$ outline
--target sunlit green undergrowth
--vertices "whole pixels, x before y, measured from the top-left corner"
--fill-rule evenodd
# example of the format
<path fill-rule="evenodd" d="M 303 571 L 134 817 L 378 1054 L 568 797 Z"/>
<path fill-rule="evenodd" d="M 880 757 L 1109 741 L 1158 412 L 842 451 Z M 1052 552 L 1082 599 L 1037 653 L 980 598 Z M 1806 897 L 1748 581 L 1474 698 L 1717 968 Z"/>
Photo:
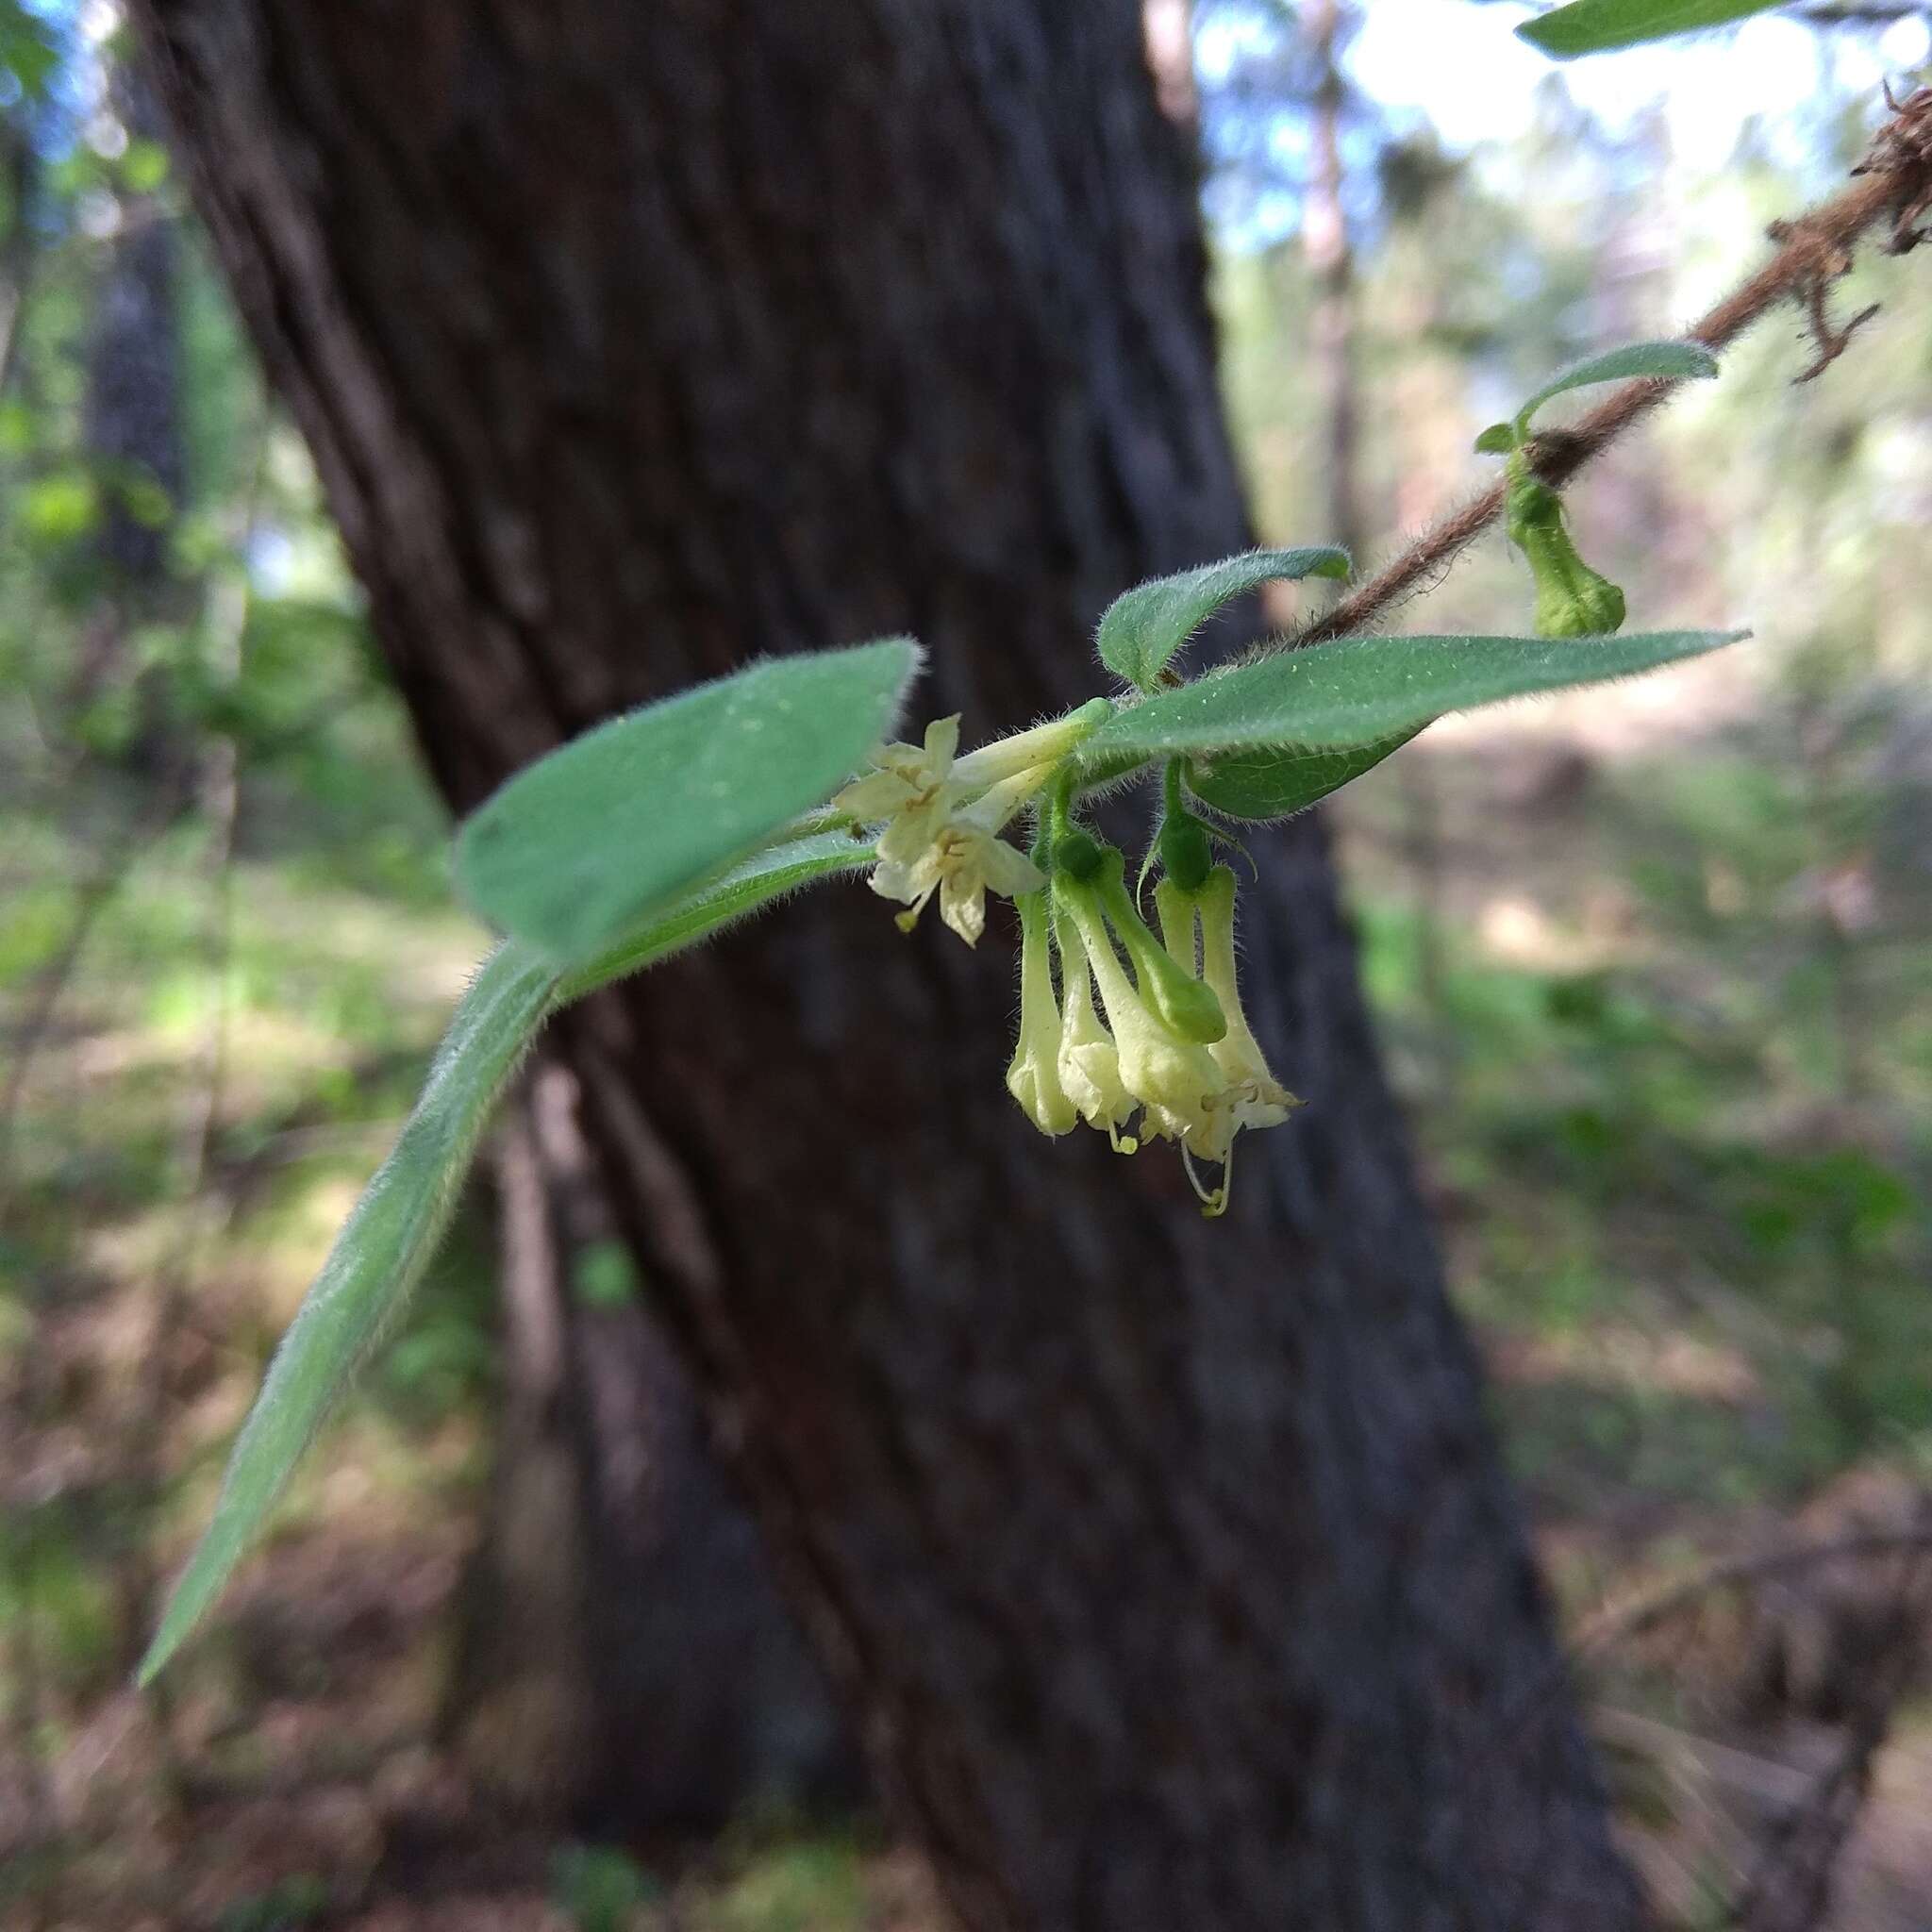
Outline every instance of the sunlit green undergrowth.
<path fill-rule="evenodd" d="M 1384 1019 L 1445 1216 L 1460 1294 L 1490 1336 L 1499 1373 L 1497 1403 L 1515 1460 L 1547 1507 L 1588 1512 L 1613 1490 L 1632 1500 L 1715 1505 L 1790 1497 L 1872 1456 L 1932 1459 L 1932 1314 L 1925 1175 L 1932 1168 L 1932 1072 L 1925 1050 L 1932 968 L 1921 944 L 1924 884 L 1898 832 L 1924 799 L 1859 791 L 1842 772 L 1831 792 L 1803 789 L 1761 732 L 1708 758 L 1592 768 L 1585 796 L 1563 808 L 1498 808 L 1478 754 L 1439 749 L 1430 761 L 1430 807 L 1448 827 L 1438 920 L 1424 921 L 1402 794 L 1391 784 L 1359 788 L 1349 818 L 1367 880 L 1362 913 L 1368 984 Z M 1489 849 L 1507 853 L 1510 884 L 1490 890 L 1458 872 L 1457 828 L 1479 824 Z"/>
<path fill-rule="evenodd" d="M 337 1223 L 410 1106 L 427 1053 L 480 945 L 475 927 L 448 906 L 443 820 L 413 761 L 392 701 L 375 694 L 345 709 L 302 748 L 246 767 L 232 864 L 217 863 L 214 828 L 198 803 L 155 832 L 156 786 L 109 763 L 87 765 L 88 784 L 60 787 L 18 703 L 0 707 L 3 920 L 0 924 L 0 1026 L 20 1076 L 0 1174 L 0 1372 L 26 1445 L 13 1502 L 0 1515 L 0 1704 L 11 1698 L 16 1658 L 36 1658 L 42 1749 L 49 1761 L 130 1663 L 129 1579 L 174 1550 L 206 1508 L 221 1450 Z M 449 1487 L 475 1474 L 474 1400 L 488 1377 L 494 1266 L 486 1215 L 460 1219 L 397 1345 L 350 1412 L 335 1484 L 297 1485 L 285 1533 L 352 1508 L 359 1522 L 448 1509 Z M 170 1379 L 153 1444 L 142 1443 L 147 1380 L 163 1298 L 173 1295 L 190 1311 L 169 1344 Z M 212 1108 L 205 1148 L 194 1128 L 203 1107 Z"/>

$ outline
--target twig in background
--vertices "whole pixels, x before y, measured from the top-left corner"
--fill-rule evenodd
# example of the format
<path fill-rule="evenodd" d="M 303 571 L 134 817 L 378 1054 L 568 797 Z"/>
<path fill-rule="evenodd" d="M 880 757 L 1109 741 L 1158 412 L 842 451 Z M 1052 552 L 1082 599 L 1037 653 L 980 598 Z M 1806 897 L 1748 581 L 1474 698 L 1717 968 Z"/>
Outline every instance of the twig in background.
<path fill-rule="evenodd" d="M 1860 1532 L 1823 1542 L 1747 1552 L 1714 1561 L 1685 1577 L 1603 1607 L 1580 1624 L 1572 1641 L 1572 1657 L 1582 1658 L 1639 1636 L 1691 1607 L 1700 1600 L 1723 1590 L 1744 1587 L 1833 1564 L 1932 1551 L 1932 1524 L 1907 1530 Z"/>
<path fill-rule="evenodd" d="M 1811 1932 L 1824 1923 L 1841 1860 L 1870 1793 L 1875 1763 L 1923 1647 L 1923 1624 L 1932 1602 L 1932 1522 L 1923 1528 L 1921 1544 L 1904 1563 L 1840 1753 L 1781 1822 L 1732 1912 L 1730 1922 L 1743 1932 Z"/>
<path fill-rule="evenodd" d="M 1575 1664 L 1674 1617 L 1715 1591 L 1744 1586 L 1835 1562 L 1908 1554 L 1932 1553 L 1932 1521 L 1905 1531 L 1863 1532 L 1821 1543 L 1747 1553 L 1714 1562 L 1683 1579 L 1606 1607 L 1581 1624 L 1559 1664 L 1529 1686 L 1495 1724 L 1485 1756 L 1494 1757 L 1510 1751 L 1549 1697 L 1561 1693 L 1567 1674 Z M 1472 1775 L 1469 1800 L 1475 1803 L 1484 1780 Z"/>
<path fill-rule="evenodd" d="M 1932 207 L 1932 90 L 1921 89 L 1893 106 L 1892 117 L 1879 131 L 1852 186 L 1802 216 L 1773 228 L 1778 250 L 1766 264 L 1692 325 L 1688 338 L 1716 351 L 1726 347 L 1774 308 L 1792 299 L 1806 306 L 1820 359 L 1806 378 L 1835 358 L 1864 315 L 1845 328 L 1832 327 L 1824 294 L 1850 267 L 1857 244 L 1880 225 L 1889 225 L 1888 253 L 1907 253 L 1920 240 L 1917 223 Z M 1465 507 L 1430 529 L 1367 582 L 1290 640 L 1296 646 L 1357 634 L 1426 580 L 1500 517 L 1507 484 L 1500 479 Z M 1621 386 L 1569 431 L 1539 436 L 1530 447 L 1532 465 L 1544 482 L 1557 488 L 1677 390 L 1677 380 L 1645 377 Z"/>
<path fill-rule="evenodd" d="M 1803 25 L 1824 28 L 1836 26 L 1888 26 L 1905 20 L 1923 18 L 1926 8 L 1915 0 L 1821 0 L 1819 4 L 1795 9 L 1791 16 Z"/>

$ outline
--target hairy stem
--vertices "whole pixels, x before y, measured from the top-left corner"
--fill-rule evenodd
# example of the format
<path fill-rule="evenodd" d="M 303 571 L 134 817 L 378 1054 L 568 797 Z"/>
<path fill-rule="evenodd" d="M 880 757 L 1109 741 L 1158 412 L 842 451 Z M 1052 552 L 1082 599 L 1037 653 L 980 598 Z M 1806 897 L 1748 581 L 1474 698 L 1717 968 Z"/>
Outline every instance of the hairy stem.
<path fill-rule="evenodd" d="M 1781 303 L 1798 301 L 1808 316 L 1820 357 L 1808 375 L 1835 358 L 1866 312 L 1845 329 L 1833 330 L 1825 318 L 1824 294 L 1849 268 L 1856 245 L 1874 227 L 1890 221 L 1891 252 L 1906 253 L 1919 239 L 1911 225 L 1932 201 L 1932 90 L 1920 90 L 1897 107 L 1851 186 L 1794 221 L 1773 226 L 1776 251 L 1759 270 L 1709 310 L 1689 331 L 1690 339 L 1720 352 Z M 1410 591 L 1430 580 L 1458 552 L 1497 520 L 1505 505 L 1507 478 L 1500 478 L 1480 495 L 1426 531 L 1377 574 L 1290 640 L 1294 647 L 1358 633 Z M 1543 435 L 1528 446 L 1529 461 L 1541 480 L 1557 488 L 1681 385 L 1675 378 L 1641 378 L 1623 384 L 1569 431 Z"/>

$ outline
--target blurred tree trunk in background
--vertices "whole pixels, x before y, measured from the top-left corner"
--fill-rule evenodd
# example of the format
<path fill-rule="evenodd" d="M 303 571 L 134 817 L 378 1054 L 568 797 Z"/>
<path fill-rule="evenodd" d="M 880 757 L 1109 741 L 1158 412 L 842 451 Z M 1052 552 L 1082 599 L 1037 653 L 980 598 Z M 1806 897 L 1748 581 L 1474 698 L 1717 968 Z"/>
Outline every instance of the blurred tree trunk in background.
<path fill-rule="evenodd" d="M 1316 285 L 1310 345 L 1321 399 L 1328 537 L 1359 559 L 1363 538 L 1357 460 L 1359 408 L 1356 376 L 1354 264 L 1343 190 L 1342 126 L 1347 86 L 1339 61 L 1344 31 L 1353 31 L 1353 17 L 1345 23 L 1339 0 L 1311 0 L 1302 22 L 1313 66 L 1313 158 L 1304 200 L 1303 241 Z"/>
<path fill-rule="evenodd" d="M 20 325 L 38 249 L 31 217 L 41 174 L 40 157 L 30 133 L 18 116 L 0 116 L 0 194 L 4 194 L 4 229 L 0 229 L 0 397 L 8 392 L 17 367 L 21 337 Z"/>
<path fill-rule="evenodd" d="M 541 1059 L 506 1108 L 494 1158 L 502 1240 L 503 1384 L 485 1537 L 467 1581 L 446 1722 L 479 1786 L 508 1800 L 607 1831 L 643 1826 L 718 1830 L 741 1807 L 857 1791 L 858 1774 L 820 1674 L 776 1596 L 753 1526 L 714 1467 L 687 1379 L 645 1305 L 610 1218 L 577 1117 L 577 1086 L 564 1067 Z"/>
<path fill-rule="evenodd" d="M 142 625 L 185 614 L 192 594 L 171 572 L 170 547 L 188 482 L 180 390 L 179 242 L 175 221 L 154 193 L 129 190 L 117 196 L 118 220 L 98 292 L 89 354 L 84 435 L 100 484 L 101 511 L 94 541 L 102 574 L 101 593 L 81 663 L 75 698 L 84 703 L 110 683 L 131 680 L 135 716 L 125 749 L 131 764 L 157 774 L 181 747 L 170 744 L 158 679 L 127 658 Z M 163 137 L 158 107 L 146 75 L 131 61 L 120 60 L 109 71 L 120 122 L 132 141 L 158 142 Z"/>
<path fill-rule="evenodd" d="M 1354 102 L 1341 58 L 1359 25 L 1359 13 L 1337 0 L 1311 0 L 1300 15 L 1309 69 L 1312 149 L 1303 208 L 1303 245 L 1315 288 L 1308 346 L 1322 409 L 1323 491 L 1329 538 L 1361 560 L 1372 522 L 1364 510 L 1359 326 L 1354 238 L 1351 234 L 1343 136 Z M 1456 1053 L 1446 1008 L 1441 940 L 1442 854 L 1441 801 L 1428 756 L 1421 751 L 1393 767 L 1403 804 L 1403 847 L 1415 896 L 1416 980 L 1426 1024 L 1426 1062 L 1431 1078 L 1444 1082 L 1454 1079 Z M 1398 520 L 1406 529 L 1429 520 L 1403 515 Z"/>
<path fill-rule="evenodd" d="M 1037 1139 L 1001 1091 L 1013 991 L 1007 928 L 971 954 L 932 923 L 908 941 L 863 890 L 830 891 L 580 1008 L 557 1027 L 624 1230 L 815 1642 L 849 1700 L 888 1797 L 973 1928 L 1628 1925 L 1640 1916 L 1572 1706 L 1466 1340 L 1448 1307 L 1371 1037 L 1318 824 L 1260 834 L 1245 936 L 1257 1030 L 1310 1108 L 1248 1151 L 1227 1220 L 1203 1223 L 1174 1161 Z M 142 19 L 219 246 L 271 371 L 305 425 L 432 768 L 459 809 L 530 758 L 612 710 L 775 651 L 914 630 L 934 652 L 919 712 L 966 711 L 970 737 L 1021 724 L 1094 689 L 1087 640 L 1106 599 L 1137 577 L 1239 548 L 1249 535 L 1218 398 L 1189 156 L 1154 104 L 1136 8 L 1111 0 L 431 4 L 314 15 L 283 0 L 144 0 Z"/>

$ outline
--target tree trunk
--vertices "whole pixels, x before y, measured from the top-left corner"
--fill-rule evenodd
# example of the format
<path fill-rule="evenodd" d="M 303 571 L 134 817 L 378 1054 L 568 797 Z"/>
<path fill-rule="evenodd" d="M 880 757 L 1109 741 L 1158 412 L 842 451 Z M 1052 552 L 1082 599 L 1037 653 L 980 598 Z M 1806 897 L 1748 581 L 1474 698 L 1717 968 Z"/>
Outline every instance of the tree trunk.
<path fill-rule="evenodd" d="M 1364 536 L 1357 468 L 1358 405 L 1355 375 L 1354 266 L 1343 192 L 1341 134 L 1346 85 L 1339 60 L 1344 24 L 1340 0 L 1312 0 L 1302 21 L 1314 67 L 1313 162 L 1304 196 L 1304 245 L 1316 285 L 1310 345 L 1321 398 L 1329 538 L 1359 559 Z"/>
<path fill-rule="evenodd" d="M 88 358 L 85 441 L 101 484 L 102 512 L 93 541 L 101 573 L 101 593 L 83 645 L 73 698 L 84 703 L 113 683 L 133 679 L 134 724 L 124 754 L 129 765 L 155 777 L 178 759 L 182 747 L 172 739 L 162 675 L 131 667 L 128 654 L 142 625 L 187 615 L 192 593 L 171 572 L 170 548 L 186 491 L 186 465 L 180 396 L 179 261 L 175 219 L 153 193 L 125 192 L 118 197 L 118 230 L 99 286 Z M 112 100 L 130 139 L 161 140 L 160 112 L 146 75 L 130 60 L 119 59 L 110 68 Z"/>
<path fill-rule="evenodd" d="M 863 890 L 829 891 L 574 1011 L 558 1026 L 624 1226 L 817 1646 L 848 1696 L 887 1793 L 973 1928 L 1625 1926 L 1637 1918 L 1461 1332 L 1449 1309 L 1373 1044 L 1318 825 L 1260 834 L 1245 937 L 1258 1034 L 1309 1107 L 1246 1154 L 1231 1214 L 1209 1224 L 1158 1151 L 1122 1162 L 1092 1134 L 1042 1142 L 1002 1092 L 1013 974 L 1007 929 L 970 953 L 932 922 L 908 940 Z M 963 710 L 973 736 L 1022 724 L 1096 688 L 1087 640 L 1106 599 L 1137 577 L 1237 549 L 1248 536 L 1216 389 L 1187 157 L 1152 99 L 1136 9 L 1116 0 L 702 0 L 387 5 L 312 15 L 291 0 L 148 0 L 141 9 L 214 233 L 271 370 L 304 422 L 432 766 L 456 807 L 607 712 L 773 652 L 913 630 L 934 652 L 920 715 Z"/>
<path fill-rule="evenodd" d="M 169 532 L 185 490 L 178 359 L 178 245 L 174 221 L 154 194 L 128 192 L 118 198 L 119 227 L 99 295 L 88 364 L 87 439 L 90 451 L 106 468 L 105 511 L 98 541 L 103 560 L 115 580 L 144 591 L 166 578 Z M 145 73 L 129 61 L 116 61 L 111 70 L 114 103 L 130 140 L 155 142 L 164 138 L 159 112 Z M 129 506 L 129 489 L 162 491 L 167 507 L 138 515 Z"/>
<path fill-rule="evenodd" d="M 776 1596 L 752 1524 L 716 1471 L 686 1377 L 627 1275 L 579 1124 L 576 1085 L 565 1068 L 543 1059 L 506 1108 L 493 1153 L 502 1240 L 503 1382 L 487 1528 L 468 1578 L 446 1722 L 478 1787 L 513 1805 L 618 1836 L 643 1830 L 716 1831 L 741 1810 L 858 1793 L 858 1771 L 814 1664 Z"/>

